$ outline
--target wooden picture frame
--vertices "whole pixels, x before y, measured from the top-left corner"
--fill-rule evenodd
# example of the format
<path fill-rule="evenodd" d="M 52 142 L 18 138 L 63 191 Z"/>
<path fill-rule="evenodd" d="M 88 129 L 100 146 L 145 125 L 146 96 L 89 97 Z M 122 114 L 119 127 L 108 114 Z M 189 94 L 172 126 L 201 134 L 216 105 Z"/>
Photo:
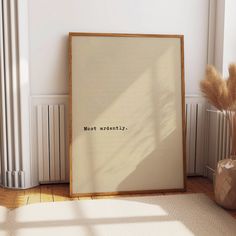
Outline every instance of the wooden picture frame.
<path fill-rule="evenodd" d="M 186 191 L 185 110 L 184 61 L 184 35 L 128 34 L 102 33 L 81 33 L 70 32 L 69 37 L 69 146 L 70 168 L 70 193 L 72 197 L 129 195 L 179 191 Z"/>

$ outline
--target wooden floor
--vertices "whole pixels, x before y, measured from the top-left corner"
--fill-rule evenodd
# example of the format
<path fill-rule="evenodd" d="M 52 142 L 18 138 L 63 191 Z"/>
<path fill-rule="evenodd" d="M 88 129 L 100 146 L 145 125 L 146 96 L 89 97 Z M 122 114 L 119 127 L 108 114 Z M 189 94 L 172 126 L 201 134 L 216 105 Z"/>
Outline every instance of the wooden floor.
<path fill-rule="evenodd" d="M 69 198 L 69 184 L 54 184 L 52 185 L 43 185 L 33 188 L 25 190 L 13 190 L 4 188 L 0 188 L 0 205 L 9 208 L 15 208 L 29 204 L 43 202 L 69 201 L 74 200 L 81 200 L 78 198 Z M 213 186 L 210 180 L 200 177 L 189 177 L 187 181 L 187 193 L 204 193 L 212 199 L 214 200 Z M 228 211 L 232 215 L 236 220 L 236 211 Z M 167 194 L 179 194 L 177 193 L 164 193 Z M 92 199 L 87 197 L 88 198 L 82 198 L 80 199 Z M 93 200 L 98 197 L 92 197 Z"/>

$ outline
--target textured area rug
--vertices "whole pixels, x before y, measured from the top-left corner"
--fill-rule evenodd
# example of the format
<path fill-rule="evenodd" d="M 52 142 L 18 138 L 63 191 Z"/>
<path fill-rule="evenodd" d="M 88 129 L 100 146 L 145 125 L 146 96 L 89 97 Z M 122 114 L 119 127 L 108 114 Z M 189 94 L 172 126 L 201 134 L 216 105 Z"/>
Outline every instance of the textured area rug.
<path fill-rule="evenodd" d="M 236 236 L 236 220 L 227 213 L 206 196 L 202 194 L 177 194 L 179 195 L 134 197 L 96 200 L 86 200 L 66 202 L 42 203 L 25 206 L 6 213 L 4 208 L 0 209 L 0 235 L 25 236 L 82 236 L 86 235 L 101 236 L 128 236 L 132 235 L 136 236 L 157 235 L 183 236 L 187 235 L 208 236 L 212 235 L 217 236 Z"/>

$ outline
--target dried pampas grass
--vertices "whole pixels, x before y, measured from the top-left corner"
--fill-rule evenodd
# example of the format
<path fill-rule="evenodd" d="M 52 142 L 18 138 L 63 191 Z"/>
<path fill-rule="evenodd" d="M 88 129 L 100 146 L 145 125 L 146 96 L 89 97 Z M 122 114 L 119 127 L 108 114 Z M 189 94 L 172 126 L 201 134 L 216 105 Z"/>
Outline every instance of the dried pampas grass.
<path fill-rule="evenodd" d="M 206 69 L 205 79 L 201 81 L 200 86 L 202 92 L 208 101 L 218 109 L 221 111 L 228 110 L 235 110 L 236 106 L 236 64 L 231 64 L 229 67 L 229 75 L 228 79 L 223 79 L 222 75 L 216 70 L 214 66 L 208 65 Z"/>
<path fill-rule="evenodd" d="M 231 64 L 229 67 L 229 76 L 227 79 L 223 79 L 222 75 L 212 66 L 207 66 L 206 70 L 205 79 L 200 82 L 200 87 L 202 92 L 208 101 L 219 110 L 224 111 L 223 115 L 224 114 L 229 123 L 230 138 L 232 143 L 231 148 L 231 156 L 236 156 L 236 64 Z"/>

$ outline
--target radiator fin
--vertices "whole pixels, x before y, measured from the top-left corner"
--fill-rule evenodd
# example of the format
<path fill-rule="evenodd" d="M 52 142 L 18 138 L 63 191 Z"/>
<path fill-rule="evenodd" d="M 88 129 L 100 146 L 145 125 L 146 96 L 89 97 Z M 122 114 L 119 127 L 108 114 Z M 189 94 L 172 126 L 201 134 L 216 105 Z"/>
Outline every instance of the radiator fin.
<path fill-rule="evenodd" d="M 65 105 L 61 104 L 48 105 L 44 104 L 45 105 L 37 105 L 37 138 L 39 166 L 39 182 L 55 182 L 66 181 L 66 163 L 65 141 L 66 137 L 65 136 L 66 133 L 65 128 Z"/>
<path fill-rule="evenodd" d="M 217 112 L 218 120 L 218 133 L 217 138 L 218 136 L 217 143 L 216 147 L 217 149 L 217 161 L 227 158 L 230 154 L 230 148 L 231 144 L 230 143 L 229 124 L 224 113 L 219 111 Z"/>
<path fill-rule="evenodd" d="M 204 175 L 204 161 L 206 152 L 205 147 L 205 139 L 206 129 L 205 125 L 206 121 L 206 104 L 204 99 L 194 98 L 186 98 L 186 148 L 187 170 L 187 175 Z"/>
<path fill-rule="evenodd" d="M 0 172 L 1 176 L 0 180 L 0 184 L 6 187 L 17 188 L 25 188 L 25 182 L 23 173 L 23 159 L 21 145 L 22 145 L 21 118 L 20 95 L 20 83 L 21 79 L 20 74 L 19 50 L 18 19 L 18 5 L 16 1 L 1 0 L 0 5 L 0 166 L 1 170 Z"/>
<path fill-rule="evenodd" d="M 229 123 L 224 113 L 220 111 L 208 109 L 209 122 L 208 125 L 208 141 L 209 139 L 208 145 L 209 149 L 207 154 L 206 169 L 206 175 L 211 178 L 213 178 L 212 174 L 213 174 L 216 168 L 218 161 L 222 160 L 229 157 L 231 148 L 230 131 Z M 234 117 L 233 113 L 231 117 Z"/>

